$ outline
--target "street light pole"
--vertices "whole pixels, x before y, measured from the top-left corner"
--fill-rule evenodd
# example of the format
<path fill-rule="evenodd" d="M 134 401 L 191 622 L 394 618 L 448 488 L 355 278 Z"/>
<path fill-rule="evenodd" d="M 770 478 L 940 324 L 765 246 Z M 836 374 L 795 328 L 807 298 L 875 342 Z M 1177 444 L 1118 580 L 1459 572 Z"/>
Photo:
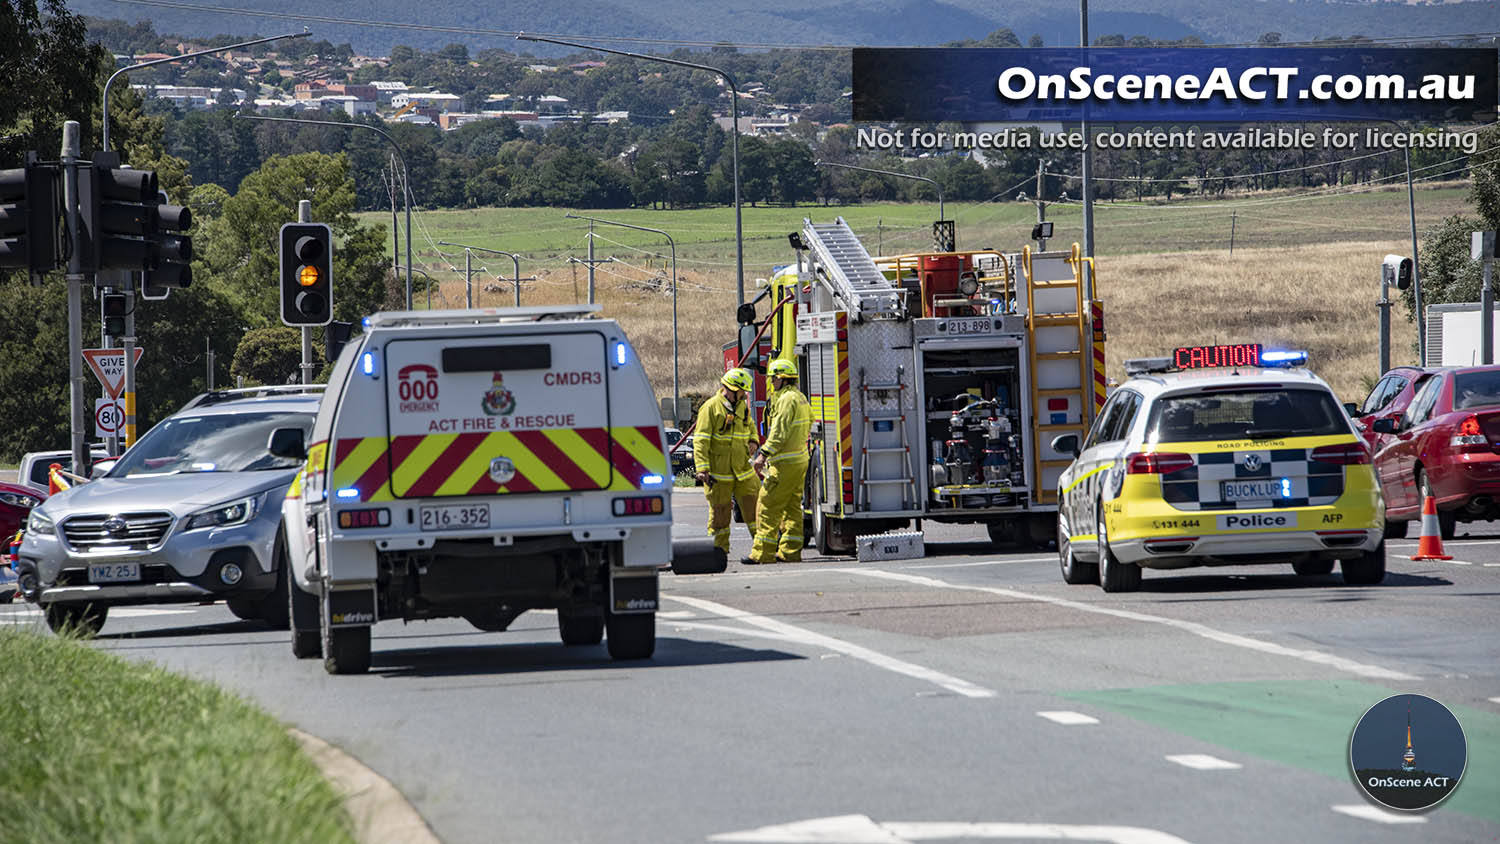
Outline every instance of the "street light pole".
<path fill-rule="evenodd" d="M 732 123 L 731 142 L 737 257 L 737 306 L 745 303 L 744 276 L 744 255 L 742 221 L 741 184 L 739 162 L 739 137 L 740 133 L 737 85 L 731 75 L 721 68 L 679 60 L 601 47 L 564 40 L 521 33 L 516 36 L 518 40 L 547 43 L 668 64 L 711 72 L 723 78 L 731 92 L 731 115 Z"/>
<path fill-rule="evenodd" d="M 342 128 L 365 129 L 375 132 L 385 139 L 395 150 L 401 161 L 403 172 L 403 199 L 406 227 L 405 237 L 406 255 L 405 301 L 407 311 L 413 308 L 412 295 L 411 196 L 408 165 L 404 152 L 391 135 L 384 130 L 367 124 L 346 122 L 293 118 L 274 117 L 237 112 L 235 118 L 265 121 L 329 126 Z"/>
<path fill-rule="evenodd" d="M 933 185 L 937 192 L 939 205 L 939 220 L 946 220 L 943 189 L 940 183 L 933 179 L 926 177 L 894 171 L 883 170 L 822 160 L 815 160 L 815 166 L 827 166 L 885 175 L 926 182 Z"/>
<path fill-rule="evenodd" d="M 438 241 L 437 245 L 458 247 L 468 250 L 485 252 L 508 257 L 512 259 L 514 264 L 514 305 L 520 308 L 520 284 L 521 280 L 519 265 L 519 256 L 510 252 L 444 241 Z M 472 308 L 472 298 L 467 305 Z M 468 256 L 466 251 L 466 268 Z"/>
<path fill-rule="evenodd" d="M 610 225 L 659 234 L 666 238 L 669 243 L 671 259 L 672 329 L 673 389 L 673 399 L 672 412 L 674 424 L 678 422 L 678 405 L 680 401 L 679 376 L 679 349 L 677 291 L 677 262 L 675 254 L 675 242 L 671 235 L 663 230 L 627 223 L 568 213 L 563 216 L 568 219 L 583 219 L 593 223 Z"/>

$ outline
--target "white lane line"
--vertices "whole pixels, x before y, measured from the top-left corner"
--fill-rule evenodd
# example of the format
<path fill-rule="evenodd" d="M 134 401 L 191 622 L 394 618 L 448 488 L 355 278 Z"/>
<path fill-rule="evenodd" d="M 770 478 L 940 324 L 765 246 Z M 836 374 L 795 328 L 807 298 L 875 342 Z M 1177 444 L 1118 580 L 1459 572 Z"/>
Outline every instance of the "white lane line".
<path fill-rule="evenodd" d="M 109 614 L 111 618 L 125 618 L 148 617 L 169 615 L 192 614 L 198 611 L 194 609 L 162 609 L 146 608 L 116 607 L 111 609 Z"/>
<path fill-rule="evenodd" d="M 1087 725 L 1100 723 L 1098 719 L 1082 713 L 1071 711 L 1037 711 L 1037 715 L 1046 719 L 1062 725 Z"/>
<path fill-rule="evenodd" d="M 1409 814 L 1390 812 L 1368 804 L 1331 805 L 1333 811 L 1366 820 L 1387 824 L 1402 824 L 1425 823 L 1427 820 L 1425 816 Z"/>
<path fill-rule="evenodd" d="M 709 842 L 760 842 L 766 844 L 908 844 L 915 841 L 973 839 L 998 839 L 1087 841 L 1108 844 L 1189 844 L 1184 839 L 1153 829 L 1138 827 L 1033 822 L 895 821 L 877 822 L 865 815 L 846 815 L 809 819 L 732 832 L 709 835 Z"/>
<path fill-rule="evenodd" d="M 1425 565 L 1429 563 L 1444 563 L 1454 565 L 1471 566 L 1475 563 L 1455 559 L 1451 560 L 1412 560 L 1409 555 L 1395 554 L 1388 554 L 1389 559 L 1406 564 L 1416 564 Z M 1486 565 L 1495 565 L 1493 564 L 1483 564 Z"/>
<path fill-rule="evenodd" d="M 1242 765 L 1205 754 L 1180 754 L 1178 755 L 1167 755 L 1163 757 L 1168 761 L 1196 770 L 1233 770 L 1242 768 Z"/>
<path fill-rule="evenodd" d="M 1500 697 L 1491 697 L 1487 700 L 1494 703 L 1500 704 Z"/>
<path fill-rule="evenodd" d="M 1049 562 L 1056 562 L 1055 556 L 1045 558 L 1032 558 L 960 563 L 912 565 L 892 567 L 906 570 L 938 569 L 980 567 L 1026 563 Z"/>
<path fill-rule="evenodd" d="M 695 613 L 688 611 L 657 611 L 656 616 L 660 619 L 688 619 L 697 617 Z"/>
<path fill-rule="evenodd" d="M 1490 539 L 1469 539 L 1467 540 L 1442 540 L 1444 546 L 1483 545 L 1493 545 L 1496 540 Z M 1416 547 L 1418 544 L 1418 540 L 1387 540 L 1387 546 Z"/>
<path fill-rule="evenodd" d="M 1042 602 L 1077 610 L 1176 628 L 1213 641 L 1274 655 L 1291 657 L 1371 679 L 1410 681 L 1420 679 L 1413 675 L 1313 650 L 1297 649 L 1215 629 L 1199 623 L 1119 609 L 1008 589 L 954 584 L 924 576 L 869 569 L 838 569 L 833 570 L 939 588 L 982 592 L 1008 598 Z"/>
<path fill-rule="evenodd" d="M 1484 563 L 1482 567 L 1500 567 L 1500 563 Z"/>
<path fill-rule="evenodd" d="M 790 624 L 704 599 L 677 595 L 665 595 L 664 597 L 712 614 L 741 621 L 747 624 L 787 637 L 788 640 L 854 657 L 880 668 L 929 682 L 966 697 L 975 698 L 992 698 L 997 694 L 994 690 L 978 686 L 962 679 L 892 657 L 837 638 L 812 632 Z"/>

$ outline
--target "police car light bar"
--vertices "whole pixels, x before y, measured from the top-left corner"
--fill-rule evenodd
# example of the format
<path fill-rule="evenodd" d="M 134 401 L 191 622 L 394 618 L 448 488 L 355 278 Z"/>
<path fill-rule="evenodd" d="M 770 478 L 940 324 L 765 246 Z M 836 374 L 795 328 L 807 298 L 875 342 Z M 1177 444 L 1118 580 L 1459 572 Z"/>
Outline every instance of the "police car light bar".
<path fill-rule="evenodd" d="M 1308 359 L 1308 354 L 1304 349 L 1295 351 L 1267 351 L 1262 354 L 1262 364 L 1267 367 L 1293 367 L 1305 365 Z"/>
<path fill-rule="evenodd" d="M 1175 348 L 1171 356 L 1126 360 L 1125 365 L 1126 374 L 1131 376 L 1210 368 L 1253 368 L 1264 367 L 1287 368 L 1305 365 L 1308 359 L 1307 351 L 1264 350 L 1260 343 L 1196 346 Z"/>
<path fill-rule="evenodd" d="M 1134 376 L 1152 373 L 1172 372 L 1174 368 L 1172 359 L 1167 357 L 1156 357 L 1125 360 L 1124 367 L 1127 375 Z"/>

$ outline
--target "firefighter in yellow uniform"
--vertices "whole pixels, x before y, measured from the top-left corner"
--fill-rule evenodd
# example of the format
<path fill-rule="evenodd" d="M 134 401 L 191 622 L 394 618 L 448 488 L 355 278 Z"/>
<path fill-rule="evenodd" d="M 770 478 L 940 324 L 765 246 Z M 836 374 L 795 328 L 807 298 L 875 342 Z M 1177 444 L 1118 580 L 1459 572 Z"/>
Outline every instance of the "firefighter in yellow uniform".
<path fill-rule="evenodd" d="M 795 363 L 787 359 L 776 359 L 767 370 L 775 392 L 766 404 L 766 439 L 752 465 L 764 474 L 758 506 L 759 514 L 751 556 L 742 560 L 742 564 L 756 564 L 799 561 L 803 542 L 803 496 L 805 479 L 809 461 L 808 446 L 811 412 L 809 401 L 796 387 L 798 372 Z"/>
<path fill-rule="evenodd" d="M 730 549 L 731 502 L 737 502 L 746 525 L 753 529 L 756 518 L 756 507 L 761 482 L 749 462 L 756 441 L 754 425 L 750 416 L 747 399 L 753 386 L 750 374 L 745 369 L 732 369 L 722 377 L 719 392 L 702 405 L 696 420 L 693 447 L 696 477 L 703 484 L 710 511 L 708 530 L 716 546 L 727 556 Z"/>

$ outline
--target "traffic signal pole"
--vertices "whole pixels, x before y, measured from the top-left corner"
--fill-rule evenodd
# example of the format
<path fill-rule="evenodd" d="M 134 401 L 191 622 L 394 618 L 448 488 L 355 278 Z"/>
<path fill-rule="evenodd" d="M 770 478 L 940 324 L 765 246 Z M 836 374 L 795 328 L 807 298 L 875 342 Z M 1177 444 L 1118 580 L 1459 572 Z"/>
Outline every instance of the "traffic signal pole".
<path fill-rule="evenodd" d="M 61 155 L 63 170 L 66 224 L 70 242 L 75 248 L 70 249 L 66 277 L 68 304 L 68 350 L 72 471 L 87 478 L 89 451 L 85 438 L 83 357 L 82 352 L 82 285 L 85 279 L 80 251 L 75 245 L 80 243 L 80 223 L 78 209 L 78 158 L 81 153 L 80 124 L 76 121 L 65 121 L 63 129 Z"/>
<path fill-rule="evenodd" d="M 312 371 L 314 367 L 312 360 L 312 339 L 311 326 L 303 325 L 301 329 L 301 362 L 300 366 L 301 378 L 301 383 L 305 385 L 312 383 Z M 311 204 L 310 200 L 299 200 L 298 207 L 298 223 L 312 223 Z"/>

